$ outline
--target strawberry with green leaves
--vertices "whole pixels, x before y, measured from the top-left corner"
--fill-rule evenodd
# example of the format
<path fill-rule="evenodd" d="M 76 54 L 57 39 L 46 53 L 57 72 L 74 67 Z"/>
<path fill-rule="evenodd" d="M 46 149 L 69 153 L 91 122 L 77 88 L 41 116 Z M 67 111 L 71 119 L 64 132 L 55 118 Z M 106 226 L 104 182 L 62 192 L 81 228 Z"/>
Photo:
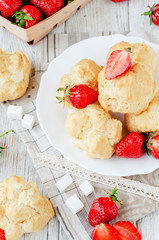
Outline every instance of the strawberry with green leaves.
<path fill-rule="evenodd" d="M 22 7 L 21 10 L 16 12 L 12 17 L 12 22 L 17 25 L 26 29 L 31 27 L 43 20 L 43 18 L 41 12 L 35 7 L 30 5 L 26 5 Z"/>
<path fill-rule="evenodd" d="M 91 226 L 95 227 L 97 225 L 101 223 L 108 223 L 108 222 L 113 220 L 117 216 L 118 212 L 118 208 L 116 204 L 117 202 L 121 204 L 121 203 L 117 198 L 116 193 L 117 195 L 117 188 L 114 188 L 114 189 L 110 195 L 109 193 L 109 197 L 101 197 L 94 200 L 91 207 L 88 217 L 88 220 Z"/>
<path fill-rule="evenodd" d="M 157 134 L 152 134 L 152 136 L 150 136 L 147 142 L 147 152 L 149 156 L 149 152 L 154 158 L 159 159 L 159 135 Z"/>
<path fill-rule="evenodd" d="M 78 109 L 80 109 L 84 108 L 88 105 L 92 103 L 97 101 L 98 99 L 98 93 L 91 88 L 86 85 L 82 84 L 78 84 L 80 85 L 75 85 L 72 87 L 60 88 L 59 87 L 58 92 L 64 92 L 63 97 L 56 97 L 57 100 L 59 100 L 59 103 L 65 100 L 66 101 L 72 104 L 72 106 Z"/>
<path fill-rule="evenodd" d="M 159 4 L 154 5 L 153 7 L 147 6 L 149 7 L 149 11 L 146 12 L 141 15 L 148 16 L 149 16 L 150 20 L 150 24 L 154 23 L 155 25 L 159 26 Z"/>

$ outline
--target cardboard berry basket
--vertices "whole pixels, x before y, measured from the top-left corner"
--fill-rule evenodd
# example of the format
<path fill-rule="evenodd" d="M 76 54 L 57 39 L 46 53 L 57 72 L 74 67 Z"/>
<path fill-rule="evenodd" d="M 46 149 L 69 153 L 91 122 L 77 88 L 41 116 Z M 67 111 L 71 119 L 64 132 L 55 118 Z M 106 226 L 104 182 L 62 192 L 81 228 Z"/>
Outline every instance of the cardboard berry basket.
<path fill-rule="evenodd" d="M 4 27 L 5 28 L 17 37 L 26 42 L 29 44 L 35 44 L 50 32 L 51 30 L 59 25 L 65 21 L 73 15 L 91 1 L 92 0 L 74 0 L 73 2 L 64 7 L 56 13 L 53 15 L 45 19 L 39 23 L 30 28 L 26 29 L 24 29 L 11 23 L 10 21 L 1 16 L 0 17 L 0 26 Z"/>

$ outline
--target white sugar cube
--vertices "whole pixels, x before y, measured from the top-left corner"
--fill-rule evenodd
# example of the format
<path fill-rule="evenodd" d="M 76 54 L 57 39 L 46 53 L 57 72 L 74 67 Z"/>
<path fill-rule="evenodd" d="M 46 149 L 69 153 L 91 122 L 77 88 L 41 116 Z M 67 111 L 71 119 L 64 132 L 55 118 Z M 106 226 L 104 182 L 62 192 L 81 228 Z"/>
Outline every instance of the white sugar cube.
<path fill-rule="evenodd" d="M 75 214 L 79 212 L 79 211 L 83 209 L 84 205 L 81 201 L 77 196 L 75 193 L 74 195 L 73 195 L 69 198 L 68 198 L 66 202 L 65 202 L 67 206 L 71 211 L 74 215 Z"/>
<path fill-rule="evenodd" d="M 21 120 L 23 115 L 23 110 L 22 106 L 16 106 L 10 105 L 7 110 L 7 114 L 8 118 L 13 119 Z"/>
<path fill-rule="evenodd" d="M 83 182 L 79 187 L 83 193 L 83 194 L 87 196 L 93 192 L 94 190 L 93 185 L 92 187 L 91 183 L 87 180 Z"/>
<path fill-rule="evenodd" d="M 33 115 L 27 114 L 26 114 L 23 119 L 22 122 L 23 129 L 24 128 L 31 130 L 33 128 L 35 121 L 35 117 Z"/>
<path fill-rule="evenodd" d="M 58 182 L 55 183 L 57 184 L 55 184 L 57 188 L 58 188 L 60 192 L 62 192 L 71 185 L 74 181 L 70 175 L 68 174 L 67 174 L 61 178 Z"/>

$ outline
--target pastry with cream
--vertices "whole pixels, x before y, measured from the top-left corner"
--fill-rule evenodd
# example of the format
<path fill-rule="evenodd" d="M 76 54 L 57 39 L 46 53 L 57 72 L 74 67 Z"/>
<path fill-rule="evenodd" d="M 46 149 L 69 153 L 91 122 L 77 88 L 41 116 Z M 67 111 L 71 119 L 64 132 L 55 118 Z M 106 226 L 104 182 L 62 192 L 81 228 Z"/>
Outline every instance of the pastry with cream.
<path fill-rule="evenodd" d="M 11 178 L 7 179 L 0 183 L 0 228 L 4 230 L 6 236 L 6 240 L 18 240 L 24 233 L 37 232 L 41 230 L 49 221 L 54 215 L 54 211 L 52 206 L 48 199 L 41 195 L 38 190 L 37 185 L 31 181 L 27 182 L 22 177 L 12 176 Z"/>
<path fill-rule="evenodd" d="M 151 72 L 151 74 L 155 77 L 157 73 L 158 69 L 158 64 L 157 55 L 155 51 L 148 45 L 143 42 L 141 43 L 134 43 L 132 44 L 127 42 L 121 41 L 123 42 L 120 42 L 111 47 L 107 55 L 107 59 L 108 59 L 111 53 L 116 50 L 126 50 L 129 52 L 131 59 L 133 63 L 139 63 L 145 66 L 146 70 Z"/>
<path fill-rule="evenodd" d="M 60 81 L 59 88 L 64 88 L 67 86 L 71 86 L 75 85 L 84 84 L 96 91 L 98 91 L 98 75 L 102 68 L 102 67 L 97 65 L 93 60 L 86 59 L 82 59 L 84 60 L 79 61 L 76 65 L 72 67 L 70 72 L 67 74 L 63 75 L 63 76 Z M 66 106 L 68 107 L 72 107 L 68 102 L 64 101 L 63 101 Z M 62 96 L 62 91 L 60 96 Z"/>
<path fill-rule="evenodd" d="M 21 52 L 20 51 L 16 51 L 13 53 L 9 53 L 5 52 L 0 49 L 0 101 L 14 100 L 19 98 L 23 96 L 28 88 L 30 71 L 31 71 L 31 65 L 29 61 L 25 55 Z"/>
<path fill-rule="evenodd" d="M 69 114 L 66 120 L 65 126 L 66 132 L 74 138 L 74 142 L 77 147 L 83 150 L 87 153 L 89 157 L 94 158 L 105 159 L 109 159 L 113 155 L 116 144 L 121 140 L 122 136 L 122 124 L 119 120 L 115 119 L 99 105 L 97 104 L 92 104 L 81 110 L 75 110 L 73 113 Z"/>
<path fill-rule="evenodd" d="M 155 52 L 150 47 L 143 43 L 132 44 L 121 42 L 112 47 L 109 52 L 107 57 L 109 62 L 110 55 L 113 51 L 120 50 L 125 51 L 129 53 L 131 60 L 131 66 L 127 71 L 120 75 L 110 80 L 107 79 L 105 75 L 105 68 L 102 69 L 98 76 L 98 81 L 99 101 L 102 107 L 107 111 L 131 114 L 139 114 L 146 109 L 156 94 L 157 90 L 157 81 L 155 80 L 155 76 L 157 72 L 157 60 Z M 111 68 L 116 68 L 115 60 Z M 119 66 L 121 59 L 118 59 Z M 153 68 L 152 65 L 152 60 L 153 62 Z"/>
<path fill-rule="evenodd" d="M 137 115 L 135 114 L 126 114 L 125 117 L 125 122 L 127 129 L 131 132 L 138 132 L 136 131 L 143 132 L 152 132 L 159 131 L 159 90 L 156 95 L 152 101 L 150 103 L 147 109 L 141 113 Z"/>

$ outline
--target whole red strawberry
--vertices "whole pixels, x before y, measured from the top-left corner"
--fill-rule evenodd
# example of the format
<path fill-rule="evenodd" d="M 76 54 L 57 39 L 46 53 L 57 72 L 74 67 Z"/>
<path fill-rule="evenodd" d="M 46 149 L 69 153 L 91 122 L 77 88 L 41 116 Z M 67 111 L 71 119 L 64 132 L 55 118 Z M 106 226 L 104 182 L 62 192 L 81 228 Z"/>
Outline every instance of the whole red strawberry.
<path fill-rule="evenodd" d="M 151 154 L 154 158 L 159 159 L 159 135 L 155 135 L 151 137 L 150 137 L 147 144 L 147 149 L 149 153 L 149 150 Z"/>
<path fill-rule="evenodd" d="M 117 216 L 118 212 L 118 208 L 116 204 L 116 202 L 119 202 L 121 204 L 117 199 L 116 194 L 117 194 L 117 190 L 115 187 L 114 189 L 110 195 L 108 196 L 110 197 L 101 197 L 94 200 L 91 207 L 88 217 L 88 220 L 91 226 L 95 227 L 97 225 L 101 223 L 107 223 L 110 221 L 111 221 Z"/>
<path fill-rule="evenodd" d="M 36 7 L 47 17 L 48 17 L 52 15 L 61 9 L 64 5 L 64 0 L 31 0 L 30 3 L 32 5 Z"/>
<path fill-rule="evenodd" d="M 43 20 L 42 14 L 40 12 L 36 7 L 30 5 L 26 5 L 22 7 L 21 10 L 16 12 L 12 17 L 12 21 L 17 25 L 21 27 L 24 27 L 26 29 L 31 27 Z"/>
<path fill-rule="evenodd" d="M 5 240 L 5 234 L 4 230 L 0 229 L 0 240 Z"/>
<path fill-rule="evenodd" d="M 117 144 L 115 148 L 115 152 L 118 157 L 131 158 L 139 158 L 144 154 L 145 144 L 146 138 L 141 134 L 137 132 L 131 132 L 126 136 Z"/>
<path fill-rule="evenodd" d="M 110 55 L 107 62 L 105 70 L 105 77 L 107 80 L 111 80 L 116 78 L 117 77 L 122 75 L 128 71 L 132 65 L 131 59 L 129 54 L 128 51 L 124 50 L 114 50 Z"/>
<path fill-rule="evenodd" d="M 22 7 L 22 3 L 21 0 L 0 0 L 0 11 L 2 16 L 6 18 L 9 18 L 17 11 Z"/>
<path fill-rule="evenodd" d="M 141 240 L 141 236 L 139 232 L 137 230 L 134 225 L 127 221 L 122 221 L 115 223 L 113 226 L 116 230 L 118 234 L 118 240 Z"/>
<path fill-rule="evenodd" d="M 152 24 L 152 21 L 155 25 L 159 26 L 159 4 L 156 5 L 152 7 L 149 7 L 150 10 L 142 14 L 142 15 L 147 16 L 151 17 L 150 18 L 150 24 Z"/>
<path fill-rule="evenodd" d="M 111 1 L 116 3 L 125 1 L 129 1 L 127 0 L 111 0 Z"/>
<path fill-rule="evenodd" d="M 116 229 L 111 226 L 107 224 L 101 223 L 101 224 L 96 226 L 93 231 L 92 234 L 92 240 L 119 240 L 118 238 L 118 234 L 116 230 Z"/>
<path fill-rule="evenodd" d="M 98 93 L 91 88 L 86 85 L 82 84 L 78 85 L 76 85 L 70 88 L 69 87 L 63 88 L 59 88 L 58 91 L 64 91 L 64 97 L 57 97 L 57 98 L 61 103 L 64 99 L 65 100 L 72 104 L 72 106 L 78 109 L 80 109 L 84 108 L 88 105 L 98 100 Z"/>

